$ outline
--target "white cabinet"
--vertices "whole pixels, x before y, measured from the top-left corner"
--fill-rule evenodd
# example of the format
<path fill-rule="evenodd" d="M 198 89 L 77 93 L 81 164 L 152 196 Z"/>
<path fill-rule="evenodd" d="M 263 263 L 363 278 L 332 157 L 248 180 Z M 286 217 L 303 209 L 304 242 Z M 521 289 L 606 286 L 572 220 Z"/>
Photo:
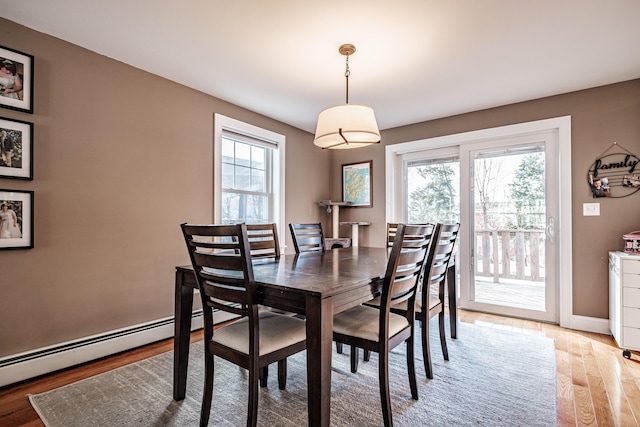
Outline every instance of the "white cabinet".
<path fill-rule="evenodd" d="M 616 341 L 621 348 L 640 351 L 640 255 L 630 254 L 622 252 L 609 252 L 609 317 L 610 329 Z M 630 353 L 625 352 L 625 357 L 630 357 Z"/>

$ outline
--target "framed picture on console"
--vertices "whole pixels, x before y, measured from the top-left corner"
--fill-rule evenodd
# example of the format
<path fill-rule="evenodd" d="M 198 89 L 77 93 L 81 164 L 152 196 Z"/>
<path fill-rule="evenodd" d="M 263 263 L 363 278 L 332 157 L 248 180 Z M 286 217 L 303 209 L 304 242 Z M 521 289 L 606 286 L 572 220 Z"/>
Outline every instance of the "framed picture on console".
<path fill-rule="evenodd" d="M 0 189 L 0 249 L 29 249 L 34 247 L 34 191 L 9 190 L 4 190 Z"/>
<path fill-rule="evenodd" d="M 0 178 L 31 180 L 33 179 L 33 123 L 5 118 L 0 117 Z"/>
<path fill-rule="evenodd" d="M 14 50 L 6 47 L 0 46 L 0 107 L 7 108 L 28 113 L 33 113 L 33 80 L 34 56 Z"/>

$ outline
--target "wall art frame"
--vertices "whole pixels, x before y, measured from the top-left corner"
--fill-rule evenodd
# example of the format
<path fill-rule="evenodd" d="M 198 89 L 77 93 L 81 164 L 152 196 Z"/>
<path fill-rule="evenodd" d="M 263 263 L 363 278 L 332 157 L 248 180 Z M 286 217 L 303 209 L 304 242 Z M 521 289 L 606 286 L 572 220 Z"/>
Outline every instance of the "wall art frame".
<path fill-rule="evenodd" d="M 27 180 L 33 180 L 33 123 L 24 121 L 0 117 L 0 178 L 18 179 Z"/>
<path fill-rule="evenodd" d="M 11 109 L 31 114 L 33 113 L 34 59 L 32 55 L 15 50 L 4 46 L 0 46 L 0 107 Z"/>
<path fill-rule="evenodd" d="M 373 207 L 372 196 L 372 188 L 371 184 L 372 176 L 372 160 L 362 162 L 346 164 L 342 164 L 342 190 L 344 202 L 350 202 L 352 207 Z"/>
<path fill-rule="evenodd" d="M 0 250 L 11 249 L 30 249 L 34 247 L 34 191 L 12 190 L 0 189 Z"/>
<path fill-rule="evenodd" d="M 587 172 L 587 183 L 594 199 L 603 197 L 612 198 L 623 198 L 640 192 L 640 158 L 616 142 L 614 142 L 600 155 L 596 159 Z"/>

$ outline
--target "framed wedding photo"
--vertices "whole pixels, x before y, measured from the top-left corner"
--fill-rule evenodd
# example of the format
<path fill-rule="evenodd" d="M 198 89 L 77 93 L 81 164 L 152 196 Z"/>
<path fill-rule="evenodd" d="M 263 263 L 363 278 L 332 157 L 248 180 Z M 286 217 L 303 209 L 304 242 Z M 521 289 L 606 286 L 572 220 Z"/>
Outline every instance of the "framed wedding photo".
<path fill-rule="evenodd" d="M 0 178 L 31 180 L 33 179 L 33 123 L 5 118 L 0 117 Z"/>
<path fill-rule="evenodd" d="M 0 249 L 29 249 L 34 247 L 33 231 L 34 231 L 33 219 L 34 211 L 34 191 L 6 190 L 0 190 Z"/>
<path fill-rule="evenodd" d="M 371 174 L 372 176 L 372 160 L 368 161 L 342 165 L 342 180 L 343 202 L 351 202 L 353 207 L 372 207 Z"/>
<path fill-rule="evenodd" d="M 14 50 L 6 47 L 0 46 L 0 107 L 11 109 L 28 113 L 33 113 L 33 80 L 34 56 Z"/>

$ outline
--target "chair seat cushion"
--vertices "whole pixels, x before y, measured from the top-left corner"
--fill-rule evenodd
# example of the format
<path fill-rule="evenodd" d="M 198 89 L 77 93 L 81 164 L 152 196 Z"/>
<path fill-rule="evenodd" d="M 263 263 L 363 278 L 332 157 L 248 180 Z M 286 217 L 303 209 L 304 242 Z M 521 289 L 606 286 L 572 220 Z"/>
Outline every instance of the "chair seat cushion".
<path fill-rule="evenodd" d="M 372 341 L 378 341 L 379 337 L 380 311 L 376 308 L 360 305 L 347 310 L 334 316 L 334 324 L 333 331 L 336 333 L 366 339 Z M 389 337 L 392 337 L 409 326 L 407 319 L 401 315 L 389 313 Z"/>
<path fill-rule="evenodd" d="M 306 340 L 306 322 L 301 319 L 268 311 L 261 311 L 259 314 L 260 341 L 259 355 L 262 356 L 297 343 Z M 248 318 L 245 317 L 229 325 L 223 327 L 215 331 L 213 337 L 213 341 L 220 344 L 246 354 L 249 352 L 249 325 Z"/>
<path fill-rule="evenodd" d="M 417 293 L 415 303 L 415 313 L 422 313 L 422 297 L 421 293 Z M 435 295 L 429 295 L 429 305 L 430 309 L 440 304 L 439 296 Z M 376 298 L 372 300 L 365 303 L 366 305 L 374 307 L 380 307 L 380 297 L 376 297 Z M 407 301 L 392 306 L 397 309 L 403 310 L 407 310 Z"/>

